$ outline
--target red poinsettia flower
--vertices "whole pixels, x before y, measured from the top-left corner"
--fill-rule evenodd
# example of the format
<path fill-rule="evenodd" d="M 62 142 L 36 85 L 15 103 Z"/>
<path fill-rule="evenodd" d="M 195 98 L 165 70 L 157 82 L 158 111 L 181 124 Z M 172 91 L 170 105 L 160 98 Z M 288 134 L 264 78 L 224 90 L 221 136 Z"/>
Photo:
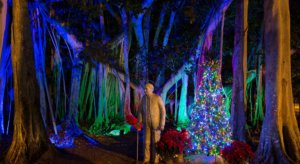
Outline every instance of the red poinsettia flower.
<path fill-rule="evenodd" d="M 250 146 L 247 144 L 243 142 L 237 141 L 233 141 L 230 146 L 228 146 L 224 147 L 221 151 L 221 156 L 229 163 L 233 163 L 233 164 L 237 163 L 241 163 L 241 162 L 249 160 L 253 158 L 254 158 L 254 154 Z"/>
<path fill-rule="evenodd" d="M 183 131 L 179 131 L 172 129 L 169 130 L 162 134 L 162 136 L 160 140 L 156 145 L 158 154 L 159 154 L 164 158 L 171 158 L 176 154 L 183 154 L 183 153 L 185 149 L 186 148 L 191 145 L 191 139 L 189 136 L 189 132 L 184 129 L 181 130 Z"/>

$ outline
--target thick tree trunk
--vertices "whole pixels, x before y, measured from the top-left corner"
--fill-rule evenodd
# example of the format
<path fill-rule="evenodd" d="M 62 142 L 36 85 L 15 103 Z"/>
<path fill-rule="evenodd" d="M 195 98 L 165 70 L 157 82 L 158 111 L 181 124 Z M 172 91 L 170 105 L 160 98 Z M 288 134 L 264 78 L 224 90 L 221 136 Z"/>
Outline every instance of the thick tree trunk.
<path fill-rule="evenodd" d="M 78 128 L 78 126 L 75 118 L 78 111 L 78 104 L 80 85 L 80 81 L 82 69 L 82 62 L 78 57 L 80 53 L 83 49 L 83 44 L 79 41 L 77 39 L 74 35 L 69 33 L 57 22 L 46 15 L 44 13 L 44 19 L 48 22 L 56 29 L 58 34 L 70 45 L 72 50 L 73 50 L 73 58 L 71 58 L 73 66 L 72 71 L 71 80 L 70 99 L 68 107 L 68 112 L 66 120 L 67 124 L 68 127 L 67 127 L 70 133 L 69 135 L 73 135 L 74 133 L 78 135 L 83 132 Z"/>
<path fill-rule="evenodd" d="M 1 0 L 0 3 L 0 60 L 1 58 L 3 45 L 4 35 L 5 30 L 6 26 L 7 16 L 7 0 Z"/>
<path fill-rule="evenodd" d="M 31 16 L 32 20 L 31 25 L 32 31 L 32 35 L 34 48 L 35 64 L 37 79 L 40 91 L 40 108 L 44 124 L 47 128 L 47 106 L 49 107 L 50 115 L 50 116 L 55 134 L 57 134 L 56 124 L 55 122 L 52 105 L 51 103 L 52 101 L 49 94 L 48 86 L 46 76 L 45 56 L 46 40 L 46 31 L 45 33 L 46 27 L 46 22 L 41 18 L 40 11 L 37 9 L 31 11 Z"/>
<path fill-rule="evenodd" d="M 78 105 L 80 89 L 81 77 L 82 72 L 82 68 L 81 61 L 78 59 L 77 58 L 73 64 L 71 79 L 70 99 L 68 110 L 67 121 L 66 119 L 67 127 L 68 131 L 70 132 L 69 135 L 74 135 L 72 134 L 79 135 L 81 132 L 78 127 L 78 120 L 75 120 L 76 116 L 78 112 Z"/>
<path fill-rule="evenodd" d="M 0 72 L 1 70 L 0 75 L 0 135 L 4 134 L 4 99 L 5 89 L 7 77 L 6 78 L 5 68 L 2 67 L 3 64 L 1 60 L 0 62 L 1 66 L 0 67 Z M 2 59 L 3 61 L 3 58 Z"/>
<path fill-rule="evenodd" d="M 35 72 L 32 39 L 31 41 L 30 23 L 28 7 L 28 0 L 13 0 L 13 20 L 12 49 L 12 62 L 13 68 L 14 88 L 15 106 L 14 129 L 13 140 L 11 145 L 5 158 L 5 162 L 10 163 L 28 163 L 36 161 L 46 150 L 53 150 L 45 131 L 42 121 L 39 108 L 39 94 L 37 81 Z"/>
<path fill-rule="evenodd" d="M 182 83 L 180 95 L 180 99 L 178 113 L 178 119 L 177 124 L 180 125 L 185 125 L 189 120 L 188 121 L 187 108 L 187 99 L 188 83 L 188 76 L 185 72 L 182 76 Z"/>
<path fill-rule="evenodd" d="M 135 76 L 138 81 L 139 81 L 139 85 L 144 86 L 146 83 L 148 76 L 147 67 L 147 63 L 146 61 L 147 57 L 146 57 L 148 52 L 147 51 L 145 44 L 145 40 L 143 30 L 143 20 L 144 14 L 139 14 L 138 16 L 134 16 L 132 17 L 133 27 L 137 40 L 139 49 L 136 55 L 136 59 L 135 72 L 136 70 Z"/>
<path fill-rule="evenodd" d="M 129 43 L 129 34 L 128 19 L 127 14 L 125 8 L 122 8 L 121 11 L 122 24 L 124 36 L 123 49 L 122 47 L 124 59 L 125 81 L 125 90 L 124 107 L 124 111 L 125 115 L 129 115 L 131 114 L 130 101 L 131 103 L 130 94 L 130 82 L 129 65 L 128 59 L 129 57 L 129 48 L 130 50 Z"/>
<path fill-rule="evenodd" d="M 90 127 L 99 127 L 105 120 L 103 115 L 106 109 L 106 99 L 105 95 L 106 89 L 105 90 L 106 85 L 105 83 L 106 79 L 104 69 L 105 69 L 103 65 L 102 64 L 98 64 L 97 67 L 97 76 L 96 74 L 98 88 L 97 93 L 98 91 L 97 108 L 97 116 L 96 116 L 94 124 Z"/>
<path fill-rule="evenodd" d="M 138 52 L 136 55 L 136 68 L 135 66 L 136 72 L 136 78 L 139 82 L 140 87 L 141 86 L 144 86 L 146 83 L 148 79 L 148 74 L 147 63 L 146 61 L 148 52 L 147 47 L 149 46 L 144 44 L 148 44 L 148 42 L 145 38 L 144 34 L 143 21 L 144 16 L 147 9 L 150 8 L 154 0 L 143 0 L 143 2 L 141 2 L 141 6 L 144 10 L 144 12 L 137 15 L 133 15 L 131 18 L 133 24 L 133 28 L 138 42 L 139 51 Z"/>
<path fill-rule="evenodd" d="M 247 105 L 246 102 L 246 87 L 247 65 L 247 46 L 248 12 L 248 0 L 237 0 L 236 10 L 235 25 L 234 51 L 233 56 L 232 62 L 233 72 L 233 82 L 232 93 L 231 112 L 231 116 L 230 121 L 232 129 L 232 137 L 234 140 L 245 141 L 245 130 L 246 120 L 245 113 Z"/>
<path fill-rule="evenodd" d="M 0 2 L 1 4 L 0 11 L 0 134 L 4 134 L 4 104 L 5 106 L 4 99 L 5 89 L 7 76 L 6 72 L 8 67 L 7 66 L 9 62 L 10 58 L 10 46 L 7 45 L 10 43 L 7 43 L 9 35 L 8 33 L 9 31 L 9 27 L 8 23 L 9 20 L 7 10 L 7 0 L 3 0 Z"/>
<path fill-rule="evenodd" d="M 4 124 L 4 119 L 5 99 L 5 89 L 7 86 L 7 81 L 10 75 L 9 74 L 10 71 L 7 69 L 11 69 L 11 50 L 10 46 L 5 46 L 4 45 L 5 49 L 3 49 L 2 57 L 0 60 L 0 136 L 2 133 L 3 135 L 5 131 Z"/>
<path fill-rule="evenodd" d="M 261 134 L 259 146 L 257 152 L 256 161 L 260 163 L 300 163 L 300 135 L 294 111 L 292 91 L 291 80 L 290 42 L 290 25 L 289 0 L 269 0 L 264 2 L 264 21 L 265 27 L 264 34 L 266 61 L 266 112 Z"/>

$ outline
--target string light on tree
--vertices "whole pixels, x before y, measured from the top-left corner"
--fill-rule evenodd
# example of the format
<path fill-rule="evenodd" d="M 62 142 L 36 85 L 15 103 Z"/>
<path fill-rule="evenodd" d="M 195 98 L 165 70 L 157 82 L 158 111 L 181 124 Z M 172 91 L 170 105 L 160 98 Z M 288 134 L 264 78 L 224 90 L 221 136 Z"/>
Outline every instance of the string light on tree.
<path fill-rule="evenodd" d="M 211 61 L 202 65 L 200 69 L 203 69 L 203 75 L 199 84 L 197 92 L 196 101 L 192 109 L 191 114 L 191 123 L 188 128 L 190 132 L 192 139 L 192 147 L 190 152 L 211 155 L 218 155 L 220 151 L 225 146 L 230 144 L 231 140 L 231 131 L 229 123 L 229 115 L 226 114 L 225 108 L 225 104 L 224 99 L 222 93 L 223 88 L 222 87 L 220 75 L 218 75 L 218 62 Z"/>

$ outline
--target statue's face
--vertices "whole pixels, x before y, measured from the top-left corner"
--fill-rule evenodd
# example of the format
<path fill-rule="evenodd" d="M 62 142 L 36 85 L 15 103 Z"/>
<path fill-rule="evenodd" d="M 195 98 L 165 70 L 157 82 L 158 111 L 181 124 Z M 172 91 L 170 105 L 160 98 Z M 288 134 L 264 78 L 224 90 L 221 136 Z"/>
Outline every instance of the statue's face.
<path fill-rule="evenodd" d="M 153 92 L 153 88 L 151 86 L 147 85 L 146 85 L 144 89 L 145 94 L 148 96 L 152 94 Z"/>

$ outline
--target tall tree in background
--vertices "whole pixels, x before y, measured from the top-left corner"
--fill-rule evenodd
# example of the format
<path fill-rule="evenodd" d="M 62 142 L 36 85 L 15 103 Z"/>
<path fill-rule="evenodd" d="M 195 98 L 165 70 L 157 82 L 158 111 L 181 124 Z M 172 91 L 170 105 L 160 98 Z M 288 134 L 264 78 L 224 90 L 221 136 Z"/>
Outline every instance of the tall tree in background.
<path fill-rule="evenodd" d="M 264 23 L 265 27 L 264 32 L 265 52 L 266 58 L 266 112 L 264 120 L 256 159 L 258 163 L 300 163 L 300 135 L 294 111 L 292 91 L 291 81 L 290 40 L 290 23 L 289 0 L 269 0 L 264 2 Z"/>
<path fill-rule="evenodd" d="M 138 51 L 136 55 L 136 67 L 135 65 L 136 73 L 136 78 L 140 80 L 138 80 L 142 88 L 145 84 L 148 79 L 148 71 L 146 63 L 146 59 L 148 52 L 148 39 L 146 39 L 150 36 L 146 36 L 144 32 L 145 32 L 145 29 L 143 21 L 147 18 L 146 12 L 151 6 L 153 2 L 153 0 L 143 0 L 141 3 L 141 7 L 142 11 L 132 15 L 131 19 L 133 26 L 134 32 L 137 40 L 138 46 Z"/>
<path fill-rule="evenodd" d="M 120 14 L 122 19 L 122 26 L 124 38 L 123 53 L 124 59 L 125 79 L 125 90 L 124 107 L 124 111 L 125 115 L 129 115 L 131 114 L 130 103 L 130 84 L 129 65 L 129 61 L 128 63 L 129 55 L 129 51 L 130 47 L 129 40 L 129 28 L 127 15 L 126 11 L 124 7 L 123 6 L 120 10 Z"/>
<path fill-rule="evenodd" d="M 13 140 L 11 145 L 5 158 L 5 162 L 10 163 L 28 163 L 33 162 L 39 158 L 41 154 L 48 150 L 53 150 L 53 149 L 49 141 L 44 128 L 40 112 L 39 99 L 39 93 L 35 70 L 33 46 L 30 29 L 30 23 L 28 7 L 28 0 L 13 0 L 13 17 L 12 40 L 12 60 L 14 84 L 15 105 L 14 128 Z"/>
<path fill-rule="evenodd" d="M 248 20 L 248 0 L 237 0 L 236 3 L 235 29 L 234 46 L 234 50 L 232 62 L 233 74 L 232 100 L 231 105 L 231 119 L 230 121 L 232 129 L 232 138 L 235 140 L 245 141 L 245 132 L 246 118 L 245 113 L 247 105 L 246 98 L 246 87 L 247 65 L 247 42 Z"/>

